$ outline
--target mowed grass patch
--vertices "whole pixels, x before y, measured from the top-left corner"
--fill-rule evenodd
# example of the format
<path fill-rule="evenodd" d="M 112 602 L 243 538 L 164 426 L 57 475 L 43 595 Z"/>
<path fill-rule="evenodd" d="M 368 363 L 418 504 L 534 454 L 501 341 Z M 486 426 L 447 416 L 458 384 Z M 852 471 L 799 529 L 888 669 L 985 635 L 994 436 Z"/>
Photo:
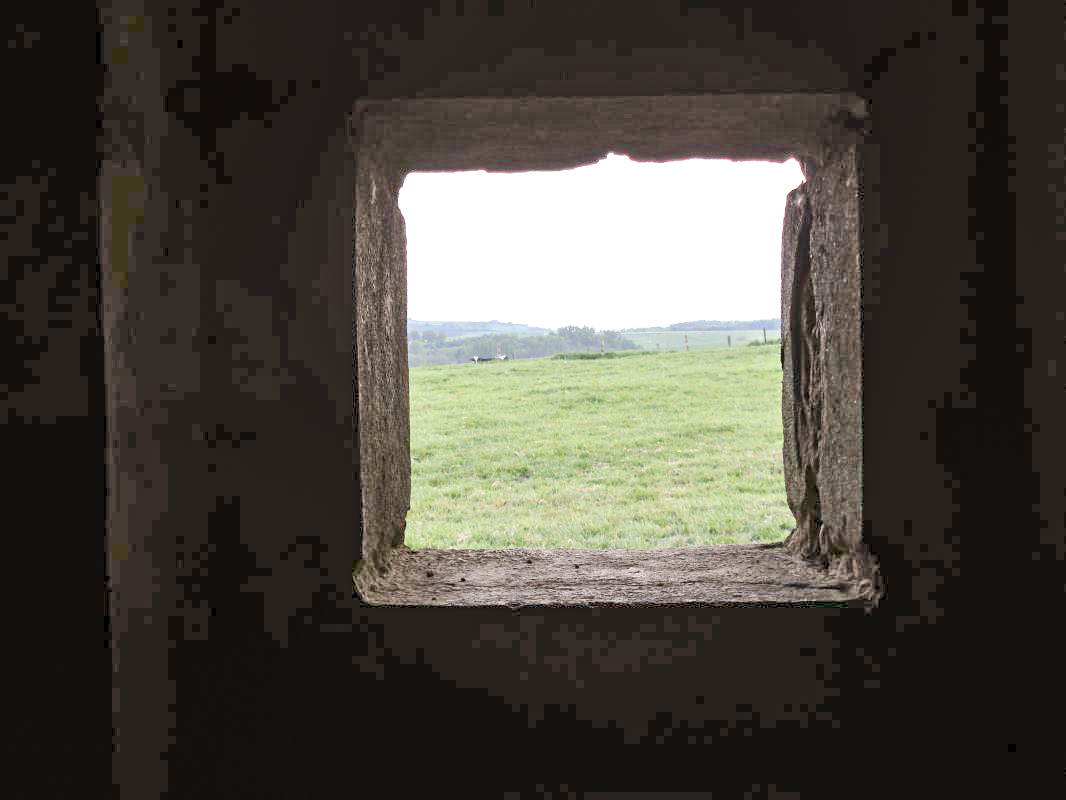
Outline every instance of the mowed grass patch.
<path fill-rule="evenodd" d="M 795 523 L 786 503 L 782 466 L 781 375 L 779 347 L 733 347 L 657 354 L 641 358 L 518 361 L 413 368 L 410 372 L 412 506 L 407 516 L 406 545 L 416 549 L 481 549 L 519 547 L 637 549 L 782 540 Z"/>

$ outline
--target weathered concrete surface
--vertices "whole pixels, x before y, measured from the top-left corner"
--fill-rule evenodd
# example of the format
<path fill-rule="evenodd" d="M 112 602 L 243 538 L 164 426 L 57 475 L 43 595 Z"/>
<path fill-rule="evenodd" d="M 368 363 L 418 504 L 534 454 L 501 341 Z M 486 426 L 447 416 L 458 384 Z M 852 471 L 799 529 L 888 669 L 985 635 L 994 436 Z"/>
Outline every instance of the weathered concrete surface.
<path fill-rule="evenodd" d="M 856 599 L 849 586 L 826 576 L 824 572 L 791 556 L 780 543 L 765 545 L 742 545 L 644 550 L 516 549 L 494 550 L 411 550 L 405 547 L 394 551 L 387 575 L 362 595 L 370 605 L 413 606 L 648 605 L 690 604 L 717 605 L 784 603 L 844 603 Z"/>
<path fill-rule="evenodd" d="M 862 374 L 860 229 L 857 149 L 847 135 L 827 143 L 821 165 L 804 164 L 807 181 L 788 195 L 782 238 L 782 414 L 784 438 L 783 454 L 787 497 L 798 524 L 786 543 L 790 551 L 815 561 L 842 577 L 860 583 L 865 596 L 878 599 L 883 591 L 876 562 L 862 541 Z"/>
<path fill-rule="evenodd" d="M 813 454 L 800 452 L 800 442 L 807 439 L 807 420 L 797 418 L 797 404 L 801 410 L 806 404 L 806 414 L 820 413 L 820 405 L 816 408 L 803 402 L 810 369 L 804 362 L 811 349 L 808 345 L 799 324 L 813 318 L 813 311 L 805 308 L 801 319 L 793 313 L 793 299 L 802 296 L 806 302 L 813 303 L 813 294 L 808 290 L 809 280 L 810 207 L 806 185 L 802 184 L 787 196 L 782 235 L 781 328 L 782 397 L 781 404 L 783 435 L 783 459 L 787 500 L 799 528 L 803 526 L 806 513 L 802 506 L 807 494 L 804 478 L 804 462 L 813 463 Z M 804 383 L 796 385 L 801 375 L 805 378 Z"/>
<path fill-rule="evenodd" d="M 358 155 L 354 222 L 355 262 L 353 286 L 355 373 L 360 468 L 362 548 L 360 571 L 379 563 L 383 552 L 402 544 L 405 519 L 410 499 L 410 461 L 408 371 L 406 337 L 406 244 L 404 220 L 397 203 L 401 177 L 372 150 L 363 149 Z"/>
<path fill-rule="evenodd" d="M 7 489 L 31 537 L 93 525 L 104 484 L 95 410 L 76 418 L 75 395 L 104 396 L 104 371 L 51 364 L 72 351 L 59 342 L 96 326 L 96 310 L 63 297 L 78 287 L 50 270 L 71 259 L 70 240 L 96 224 L 89 209 L 78 224 L 67 162 L 96 166 L 68 133 L 68 146 L 43 146 L 100 104 L 102 133 L 130 141 L 111 161 L 135 164 L 146 183 L 145 221 L 131 232 L 130 292 L 108 345 L 123 408 L 108 435 L 122 466 L 116 543 L 129 557 L 109 567 L 114 639 L 115 781 L 129 797 L 202 794 L 206 772 L 263 795 L 340 778 L 343 788 L 384 775 L 394 795 L 419 795 L 470 753 L 508 773 L 500 787 L 548 781 L 534 751 L 558 755 L 554 779 L 581 783 L 570 764 L 635 786 L 656 766 L 737 795 L 776 779 L 778 792 L 821 796 L 830 782 L 900 795 L 922 771 L 929 796 L 951 796 L 956 769 L 984 752 L 1001 795 L 1035 784 L 1062 761 L 1033 718 L 1052 713 L 1063 686 L 1055 660 L 1025 657 L 1048 640 L 1046 618 L 1026 612 L 1061 601 L 1063 494 L 1055 457 L 1066 437 L 1061 405 L 1062 292 L 1047 292 L 1047 242 L 1055 214 L 1043 148 L 1062 137 L 1059 118 L 1034 111 L 1056 92 L 1056 70 L 1045 68 L 1062 26 L 1053 4 L 1012 4 L 1006 17 L 1013 43 L 1008 71 L 979 7 L 960 14 L 943 5 L 767 4 L 749 12 L 642 1 L 622 14 L 571 3 L 510 3 L 506 18 L 445 3 L 433 15 L 401 3 L 243 4 L 241 14 L 135 0 L 103 4 L 87 19 L 27 14 L 10 56 L 13 96 L 30 124 L 8 126 L 9 208 L 29 187 L 24 214 L 7 211 L 8 319 L 26 327 L 11 331 L 4 366 L 24 374 L 6 400 L 28 424 L 5 426 L 5 452 L 20 478 Z M 445 614 L 400 609 L 353 611 L 346 597 L 357 531 L 351 438 L 351 312 L 335 327 L 324 306 L 348 307 L 351 177 L 342 170 L 344 119 L 358 97 L 672 94 L 678 91 L 808 91 L 859 89 L 872 102 L 882 174 L 864 180 L 864 369 L 864 517 L 890 591 L 872 619 L 822 612 L 627 609 L 625 613 Z M 69 31 L 99 25 L 106 68 L 109 93 L 100 101 L 76 79 L 86 71 L 55 70 L 79 45 Z M 1008 104 L 1017 125 L 1017 248 L 1001 218 Z M 261 402 L 229 381 L 263 361 L 252 381 L 275 380 L 278 399 Z M 203 388 L 180 399 L 152 382 L 193 369 Z M 871 770 L 869 753 L 888 752 L 908 770 Z M 766 754 L 762 778 L 748 775 L 744 754 Z M 617 759 L 622 734 L 644 757 Z M 989 606 L 990 593 L 1013 600 L 1014 614 Z M 832 770 L 812 768 L 812 757 L 832 753 Z M 274 303 L 269 326 L 258 323 L 265 297 Z M 420 770 L 403 766 L 412 748 L 420 753 Z M 969 723 L 976 696 L 985 725 Z M 195 350 L 185 336 L 203 318 Z M 14 621 L 29 629 L 41 608 Z M 427 714 L 403 714 L 412 697 Z M 78 250 L 69 269 L 93 263 Z M 989 79 L 1010 90 L 978 91 Z M 72 424 L 92 431 L 67 439 Z M 192 440 L 193 423 L 211 438 Z"/>
<path fill-rule="evenodd" d="M 710 94 L 645 97 L 467 98 L 364 101 L 357 103 L 354 117 L 360 129 L 361 147 L 371 148 L 406 171 L 474 170 L 513 171 L 566 169 L 597 161 L 611 151 L 637 160 L 664 161 L 698 157 L 773 160 L 796 157 L 821 161 L 825 145 L 827 120 L 866 116 L 863 100 L 847 93 L 810 93 L 806 94 Z"/>

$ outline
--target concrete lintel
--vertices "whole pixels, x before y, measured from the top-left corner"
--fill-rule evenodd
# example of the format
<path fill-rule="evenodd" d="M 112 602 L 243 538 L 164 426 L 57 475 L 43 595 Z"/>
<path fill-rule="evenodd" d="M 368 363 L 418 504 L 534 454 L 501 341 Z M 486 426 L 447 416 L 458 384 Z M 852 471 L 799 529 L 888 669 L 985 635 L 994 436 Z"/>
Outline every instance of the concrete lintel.
<path fill-rule="evenodd" d="M 650 162 L 699 157 L 782 161 L 792 158 L 821 162 L 827 126 L 849 117 L 866 118 L 865 101 L 848 93 L 787 94 L 716 94 L 585 98 L 567 97 L 408 99 L 358 102 L 355 108 L 355 119 L 362 145 L 370 145 L 406 171 L 458 171 L 462 170 L 519 171 L 572 168 L 595 162 L 611 152 Z"/>

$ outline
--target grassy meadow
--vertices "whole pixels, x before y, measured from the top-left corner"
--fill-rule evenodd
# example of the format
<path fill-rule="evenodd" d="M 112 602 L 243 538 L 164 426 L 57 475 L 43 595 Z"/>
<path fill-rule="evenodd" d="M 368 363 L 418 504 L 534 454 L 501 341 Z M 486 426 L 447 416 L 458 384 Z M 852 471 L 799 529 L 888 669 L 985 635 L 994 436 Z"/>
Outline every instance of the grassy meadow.
<path fill-rule="evenodd" d="M 413 549 L 478 549 L 520 547 L 636 549 L 782 540 L 795 523 L 786 503 L 782 468 L 781 375 L 779 346 L 698 348 L 688 352 L 639 353 L 642 357 L 537 360 L 419 367 L 410 370 L 412 506 L 407 516 L 406 544 Z"/>
<path fill-rule="evenodd" d="M 763 342 L 763 332 L 761 328 L 756 330 L 700 331 L 649 331 L 627 332 L 622 334 L 642 348 L 668 350 L 685 350 L 685 334 L 687 333 L 690 350 L 701 348 L 727 346 L 728 341 L 727 337 L 732 337 L 732 346 L 745 345 L 751 342 Z M 780 339 L 780 331 L 776 329 L 767 329 L 766 337 L 769 343 Z"/>

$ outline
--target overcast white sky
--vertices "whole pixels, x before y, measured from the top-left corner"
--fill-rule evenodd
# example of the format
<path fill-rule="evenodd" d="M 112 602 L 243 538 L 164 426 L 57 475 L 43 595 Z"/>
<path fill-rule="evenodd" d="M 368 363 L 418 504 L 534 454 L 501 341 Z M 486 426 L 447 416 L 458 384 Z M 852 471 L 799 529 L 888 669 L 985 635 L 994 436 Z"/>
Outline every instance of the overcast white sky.
<path fill-rule="evenodd" d="M 602 330 L 665 325 L 699 319 L 737 320 L 774 318 L 780 315 L 780 249 L 786 195 L 804 180 L 797 161 L 783 163 L 694 159 L 664 163 L 638 163 L 612 153 L 596 164 L 566 171 L 513 173 L 412 173 L 407 176 L 398 199 L 406 221 L 408 257 L 408 318 L 426 321 L 463 320 L 514 322 L 554 329 L 566 325 L 585 325 Z"/>

